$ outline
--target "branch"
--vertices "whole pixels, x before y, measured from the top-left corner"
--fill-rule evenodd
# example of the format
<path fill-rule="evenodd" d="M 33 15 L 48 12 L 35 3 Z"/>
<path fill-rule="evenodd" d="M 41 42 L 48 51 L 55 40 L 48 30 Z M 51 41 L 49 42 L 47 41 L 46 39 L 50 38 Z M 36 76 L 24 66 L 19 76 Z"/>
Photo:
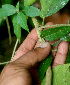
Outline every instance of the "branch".
<path fill-rule="evenodd" d="M 51 27 L 55 27 L 64 26 L 70 26 L 70 24 L 56 24 L 54 25 L 48 25 L 40 26 L 39 29 Z"/>
<path fill-rule="evenodd" d="M 14 57 L 17 46 L 17 45 L 19 41 L 17 38 L 14 48 L 11 59 L 11 61 L 13 57 Z"/>
<path fill-rule="evenodd" d="M 10 61 L 5 62 L 1 63 L 0 64 L 1 65 L 2 65 L 10 63 Z"/>
<path fill-rule="evenodd" d="M 36 18 L 32 18 L 32 20 L 35 26 L 38 36 L 40 43 L 41 44 L 45 42 L 43 38 L 40 37 L 41 31 L 42 31 L 40 27 L 39 29 L 39 24 Z"/>

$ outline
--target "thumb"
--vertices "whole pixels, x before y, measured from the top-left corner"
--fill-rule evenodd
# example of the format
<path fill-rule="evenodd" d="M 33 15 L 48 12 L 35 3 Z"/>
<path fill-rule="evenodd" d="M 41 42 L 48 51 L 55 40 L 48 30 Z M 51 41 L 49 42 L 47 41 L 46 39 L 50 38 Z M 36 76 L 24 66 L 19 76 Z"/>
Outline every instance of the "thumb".
<path fill-rule="evenodd" d="M 29 51 L 25 54 L 13 62 L 12 63 L 16 64 L 16 65 L 21 67 L 21 66 L 27 69 L 29 69 L 35 65 L 36 64 L 42 61 L 43 60 L 49 55 L 51 48 L 50 44 L 47 42 L 44 43 L 39 47 L 35 49 Z"/>

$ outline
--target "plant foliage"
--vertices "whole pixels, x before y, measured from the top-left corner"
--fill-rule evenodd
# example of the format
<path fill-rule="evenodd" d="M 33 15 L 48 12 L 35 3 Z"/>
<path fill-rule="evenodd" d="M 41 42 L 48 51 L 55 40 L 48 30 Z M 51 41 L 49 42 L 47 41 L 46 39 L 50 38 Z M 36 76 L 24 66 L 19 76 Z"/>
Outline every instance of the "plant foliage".
<path fill-rule="evenodd" d="M 37 0 L 25 0 L 24 2 L 24 6 L 29 6 L 35 2 Z"/>
<path fill-rule="evenodd" d="M 17 12 L 15 7 L 14 6 L 9 4 L 2 5 L 2 8 L 0 10 L 0 17 L 5 17 L 15 14 Z"/>
<path fill-rule="evenodd" d="M 52 55 L 51 54 L 47 57 L 49 58 L 47 58 L 43 61 L 40 63 L 39 62 L 38 70 L 38 74 L 39 80 L 41 83 L 43 79 L 46 71 L 50 65 L 52 61 Z"/>
<path fill-rule="evenodd" d="M 17 20 L 21 27 L 23 28 L 29 32 L 29 31 L 26 18 L 25 15 L 21 12 L 20 11 L 17 15 Z"/>
<path fill-rule="evenodd" d="M 51 85 L 69 85 L 70 83 L 70 64 L 64 64 L 62 65 L 57 66 L 52 70 L 53 72 L 53 79 L 52 83 L 54 83 Z"/>
<path fill-rule="evenodd" d="M 64 38 L 61 39 L 64 40 L 65 40 L 65 36 L 67 34 L 70 32 L 70 26 L 60 26 L 62 27 L 51 28 L 53 29 L 50 28 L 43 31 L 42 30 L 41 37 L 46 39 L 47 40 L 52 41 L 60 38 L 64 36 Z M 69 40 L 70 36 L 69 38 L 70 35 L 70 33 L 67 37 L 67 40 Z"/>
<path fill-rule="evenodd" d="M 23 13 L 28 16 L 30 17 L 34 17 L 39 16 L 40 10 L 38 8 L 31 6 L 24 6 L 23 9 Z"/>
<path fill-rule="evenodd" d="M 18 22 L 17 17 L 17 16 L 16 14 L 13 18 L 12 23 L 13 21 L 14 32 L 19 40 L 20 43 L 21 33 L 21 27 Z"/>
<path fill-rule="evenodd" d="M 42 8 L 41 10 L 40 17 L 45 18 L 43 17 L 47 17 L 55 13 L 65 6 L 68 2 L 70 0 L 40 0 Z"/>

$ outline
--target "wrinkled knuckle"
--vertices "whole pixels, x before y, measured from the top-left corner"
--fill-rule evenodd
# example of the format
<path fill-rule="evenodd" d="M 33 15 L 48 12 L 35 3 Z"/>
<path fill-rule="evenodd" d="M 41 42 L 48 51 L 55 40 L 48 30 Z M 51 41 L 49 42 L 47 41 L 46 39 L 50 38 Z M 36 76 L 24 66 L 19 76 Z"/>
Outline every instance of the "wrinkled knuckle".
<path fill-rule="evenodd" d="M 14 67 L 14 64 L 12 63 L 8 63 L 10 64 L 6 65 L 5 69 L 10 69 Z"/>
<path fill-rule="evenodd" d="M 5 74 L 10 72 L 12 66 L 9 64 L 7 64 L 3 69 L 2 73 L 3 72 Z"/>

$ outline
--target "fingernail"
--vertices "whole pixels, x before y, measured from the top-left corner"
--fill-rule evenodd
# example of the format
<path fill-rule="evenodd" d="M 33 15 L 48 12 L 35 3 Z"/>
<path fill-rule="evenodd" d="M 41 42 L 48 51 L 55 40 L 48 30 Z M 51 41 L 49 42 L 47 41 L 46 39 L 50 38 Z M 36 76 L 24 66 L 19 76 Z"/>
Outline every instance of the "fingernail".
<path fill-rule="evenodd" d="M 47 47 L 49 44 L 50 43 L 46 42 L 44 43 L 39 47 L 43 48 Z"/>

